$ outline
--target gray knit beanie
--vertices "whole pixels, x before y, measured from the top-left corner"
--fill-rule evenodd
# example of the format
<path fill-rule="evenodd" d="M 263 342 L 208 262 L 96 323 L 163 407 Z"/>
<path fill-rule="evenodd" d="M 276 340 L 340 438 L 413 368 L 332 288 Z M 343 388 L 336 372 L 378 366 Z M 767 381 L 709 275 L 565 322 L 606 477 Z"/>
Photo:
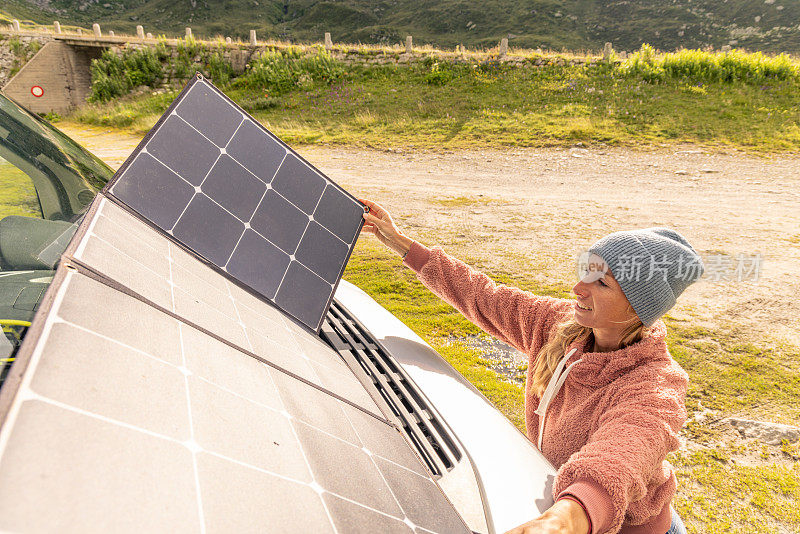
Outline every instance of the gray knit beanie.
<path fill-rule="evenodd" d="M 702 260 L 694 249 L 683 236 L 674 230 L 662 227 L 654 227 L 645 229 L 615 232 L 601 239 L 588 250 L 604 259 L 637 315 L 644 325 L 649 327 L 676 303 L 676 298 L 692 283 L 701 277 L 704 271 Z"/>

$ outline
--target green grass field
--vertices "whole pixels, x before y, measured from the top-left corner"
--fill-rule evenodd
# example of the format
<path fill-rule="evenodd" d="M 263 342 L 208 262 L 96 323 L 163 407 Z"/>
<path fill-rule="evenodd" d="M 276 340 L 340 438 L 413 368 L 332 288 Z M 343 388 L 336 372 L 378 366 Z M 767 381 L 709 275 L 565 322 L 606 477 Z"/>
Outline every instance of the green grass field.
<path fill-rule="evenodd" d="M 690 142 L 701 146 L 736 148 L 755 153 L 786 153 L 800 150 L 800 79 L 797 64 L 789 60 L 769 59 L 753 54 L 725 55 L 686 51 L 679 59 L 649 58 L 650 64 L 632 59 L 619 65 L 516 67 L 489 61 L 461 64 L 432 60 L 412 65 L 341 66 L 342 72 L 326 78 L 290 60 L 258 69 L 223 86 L 230 96 L 281 137 L 292 144 L 331 144 L 381 148 L 409 148 L 433 150 L 465 148 L 567 146 L 580 142 L 589 145 L 656 146 Z M 70 118 L 84 123 L 132 129 L 140 134 L 148 131 L 176 95 L 174 91 L 160 94 L 148 92 L 85 106 Z M 787 72 L 764 76 L 765 65 L 770 62 L 778 69 L 782 60 Z M 735 60 L 744 65 L 725 66 Z M 724 79 L 731 71 L 737 79 Z"/>

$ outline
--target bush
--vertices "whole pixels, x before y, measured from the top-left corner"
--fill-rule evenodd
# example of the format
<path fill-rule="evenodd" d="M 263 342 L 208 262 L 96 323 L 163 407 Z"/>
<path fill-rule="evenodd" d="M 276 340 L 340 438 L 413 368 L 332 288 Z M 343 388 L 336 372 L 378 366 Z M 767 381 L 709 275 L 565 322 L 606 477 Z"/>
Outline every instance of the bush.
<path fill-rule="evenodd" d="M 208 57 L 204 74 L 210 78 L 212 82 L 218 85 L 227 85 L 233 76 L 234 72 L 232 66 L 224 58 L 222 52 L 215 52 Z"/>
<path fill-rule="evenodd" d="M 439 86 L 444 85 L 451 81 L 455 76 L 451 69 L 441 65 L 437 62 L 434 62 L 431 66 L 429 71 L 426 74 L 424 78 L 425 82 L 431 85 L 437 85 Z"/>
<path fill-rule="evenodd" d="M 624 75 L 640 77 L 649 82 L 655 82 L 663 80 L 665 76 L 665 72 L 663 67 L 657 59 L 655 51 L 651 45 L 647 44 L 643 44 L 639 51 L 635 52 L 625 61 L 620 66 L 620 70 Z"/>
<path fill-rule="evenodd" d="M 768 57 L 759 52 L 755 53 L 746 53 L 740 50 L 735 50 L 725 53 L 706 52 L 698 50 L 681 50 L 677 52 L 664 54 L 659 59 L 650 45 L 644 44 L 639 51 L 631 55 L 629 59 L 621 63 L 619 67 L 620 72 L 626 75 L 638 76 L 649 82 L 655 82 L 670 78 L 709 83 L 718 82 L 728 83 L 739 82 L 754 84 L 759 84 L 771 81 L 783 81 L 797 79 L 800 74 L 800 67 L 784 54 L 774 57 Z"/>
<path fill-rule="evenodd" d="M 24 52 L 24 45 L 21 40 L 15 37 L 13 37 L 8 40 L 8 44 L 11 49 L 13 54 L 18 57 L 23 56 Z"/>
<path fill-rule="evenodd" d="M 92 61 L 91 68 L 92 88 L 89 98 L 91 102 L 104 101 L 127 94 L 134 88 L 140 86 L 146 86 L 155 87 L 160 81 L 163 75 L 163 70 L 160 56 L 157 49 L 145 48 L 124 51 L 121 55 L 111 50 L 105 50 L 99 58 Z"/>
<path fill-rule="evenodd" d="M 102 102 L 130 93 L 135 87 L 146 86 L 156 89 L 161 83 L 173 80 L 184 82 L 198 71 L 202 73 L 216 84 L 222 86 L 227 85 L 233 77 L 233 69 L 220 51 L 211 52 L 207 47 L 191 38 L 179 42 L 176 47 L 176 57 L 172 57 L 171 51 L 164 42 L 157 43 L 156 47 L 131 50 L 127 50 L 121 53 L 105 50 L 99 59 L 93 61 L 91 69 L 92 81 L 92 89 L 89 100 L 95 102 Z"/>
<path fill-rule="evenodd" d="M 324 50 L 319 49 L 310 54 L 291 49 L 287 50 L 269 50 L 248 65 L 249 71 L 239 80 L 239 85 L 253 89 L 265 90 L 272 95 L 280 95 L 298 87 L 313 85 L 315 83 L 330 85 L 343 77 L 345 72 L 343 65 Z"/>
<path fill-rule="evenodd" d="M 204 70 L 204 65 L 203 60 L 207 53 L 206 47 L 192 37 L 186 39 L 178 40 L 176 47 L 176 58 L 173 59 L 172 69 L 174 77 L 179 80 L 185 80 L 191 77 L 195 72 Z"/>

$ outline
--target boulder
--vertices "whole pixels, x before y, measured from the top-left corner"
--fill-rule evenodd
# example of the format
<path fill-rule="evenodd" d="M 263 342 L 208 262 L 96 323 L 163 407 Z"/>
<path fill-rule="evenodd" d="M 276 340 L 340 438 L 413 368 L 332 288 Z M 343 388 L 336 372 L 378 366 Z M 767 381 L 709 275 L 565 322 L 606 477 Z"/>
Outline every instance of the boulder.
<path fill-rule="evenodd" d="M 791 443 L 800 440 L 800 428 L 788 425 L 766 422 L 735 418 L 726 419 L 744 438 L 754 438 L 769 445 L 780 445 L 784 439 Z"/>

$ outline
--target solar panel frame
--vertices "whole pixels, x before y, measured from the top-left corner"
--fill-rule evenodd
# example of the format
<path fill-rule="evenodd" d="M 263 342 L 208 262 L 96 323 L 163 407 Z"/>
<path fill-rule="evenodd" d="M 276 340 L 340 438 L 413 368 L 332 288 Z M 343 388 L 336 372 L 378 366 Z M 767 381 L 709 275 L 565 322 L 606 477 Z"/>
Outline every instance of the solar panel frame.
<path fill-rule="evenodd" d="M 240 126 L 247 123 L 253 125 L 286 151 L 286 159 L 292 156 L 301 164 L 305 165 L 313 172 L 322 177 L 338 191 L 355 203 L 369 210 L 364 204 L 300 155 L 241 108 L 237 104 L 200 74 L 196 73 L 140 142 L 101 191 L 103 195 L 133 214 L 164 235 L 183 249 L 258 298 L 271 304 L 282 311 L 295 322 L 303 326 L 315 334 L 319 333 L 339 283 L 356 244 L 361 229 L 364 223 L 363 218 L 359 220 L 351 242 L 347 243 L 341 236 L 338 228 L 324 228 L 347 246 L 347 252 L 332 284 L 328 281 L 332 277 L 322 275 L 295 259 L 302 237 L 294 251 L 290 254 L 278 246 L 279 251 L 289 254 L 290 264 L 285 274 L 294 262 L 307 268 L 327 284 L 331 284 L 331 290 L 315 324 L 295 312 L 286 309 L 277 302 L 278 294 L 282 288 L 282 279 L 274 295 L 270 296 L 265 294 L 252 283 L 242 280 L 219 266 L 214 261 L 195 250 L 171 233 L 127 203 L 112 191 L 116 185 L 134 163 L 142 152 L 146 150 L 148 144 L 170 118 L 196 84 L 201 83 L 220 97 L 243 116 Z M 240 236 L 240 240 L 252 230 L 246 223 L 244 233 Z M 327 184 L 320 193 L 319 204 L 328 189 Z M 228 263 L 232 262 L 236 246 L 228 259 Z M 241 161 L 233 160 L 252 173 Z M 309 226 L 316 221 L 309 215 Z M 229 141 L 237 136 L 234 130 Z M 266 194 L 273 190 L 269 185 Z M 177 175 L 184 181 L 189 182 L 184 177 Z M 215 168 L 215 162 L 208 174 Z M 163 167 L 174 173 L 169 167 Z M 283 168 L 282 162 L 278 167 Z M 277 171 L 273 179 L 277 177 Z M 263 238 L 262 234 L 256 233 Z"/>

